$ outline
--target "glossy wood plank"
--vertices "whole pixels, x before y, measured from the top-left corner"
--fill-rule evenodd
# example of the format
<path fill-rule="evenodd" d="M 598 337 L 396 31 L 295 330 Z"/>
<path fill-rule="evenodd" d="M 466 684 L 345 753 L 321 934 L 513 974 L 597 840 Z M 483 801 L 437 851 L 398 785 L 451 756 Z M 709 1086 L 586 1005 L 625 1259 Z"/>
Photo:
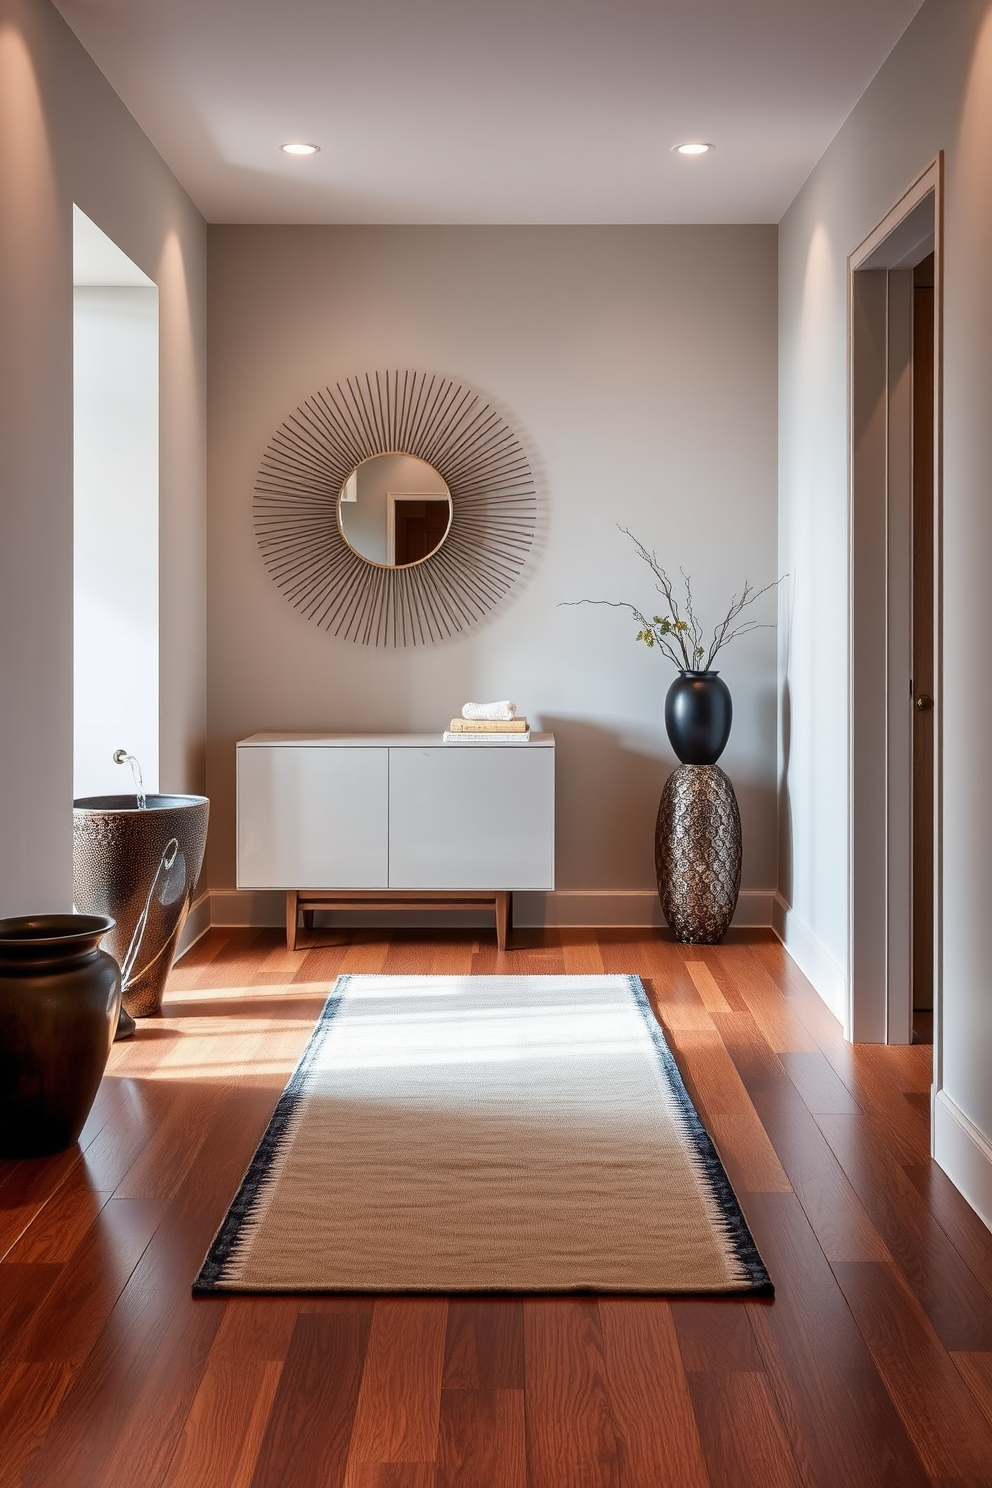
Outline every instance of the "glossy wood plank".
<path fill-rule="evenodd" d="M 471 973 L 478 932 L 451 931 L 446 938 L 440 940 L 428 934 L 419 939 L 416 931 L 412 933 L 410 941 L 404 940 L 391 944 L 383 964 L 383 973 L 388 974 L 463 975 Z"/>
<path fill-rule="evenodd" d="M 21 1334 L 34 1318 L 43 1315 L 43 1305 L 63 1275 L 64 1267 L 60 1264 L 47 1264 L 35 1261 L 21 1265 L 7 1262 L 0 1265 L 0 1356 L 5 1361 L 17 1359 L 16 1342 Z"/>
<path fill-rule="evenodd" d="M 752 1230 L 777 1286 L 774 1306 L 751 1311 L 751 1318 L 789 1442 L 804 1482 L 815 1488 L 884 1488 L 899 1482 L 901 1488 L 927 1488 L 928 1476 L 893 1405 L 832 1272 L 798 1202 L 792 1195 L 769 1194 L 750 1197 L 748 1215 Z"/>
<path fill-rule="evenodd" d="M 740 1009 L 740 999 L 731 994 L 732 1000 L 722 991 L 707 962 L 702 960 L 687 959 L 685 963 L 687 970 L 704 1006 L 712 1012 L 729 1012 Z"/>
<path fill-rule="evenodd" d="M 932 1474 L 969 1475 L 992 1474 L 992 1435 L 987 1428 L 987 1420 L 937 1338 L 923 1312 L 893 1264 L 844 1263 L 833 1266 L 846 1299 L 890 1395 L 927 1470 Z"/>
<path fill-rule="evenodd" d="M 687 1373 L 722 1372 L 758 1373 L 763 1369 L 762 1357 L 749 1319 L 754 1306 L 743 1307 L 739 1300 L 723 1301 L 715 1299 L 693 1300 L 680 1298 L 671 1302 L 671 1312 L 684 1368 Z"/>
<path fill-rule="evenodd" d="M 655 1300 L 602 1298 L 599 1305 L 609 1399 L 616 1432 L 618 1461 L 623 1488 L 708 1488 L 709 1481 L 700 1444 L 699 1432 L 669 1304 Z"/>
<path fill-rule="evenodd" d="M 816 1118 L 856 1193 L 946 1349 L 958 1351 L 992 1351 L 992 1300 L 960 1257 L 940 1225 L 934 1224 L 924 1201 L 899 1164 L 892 1163 L 872 1124 L 863 1116 L 822 1115 Z"/>
<path fill-rule="evenodd" d="M 772 1089 L 766 1086 L 753 1092 L 754 1104 L 825 1255 L 831 1261 L 888 1261 L 891 1254 L 797 1089 L 788 1078 Z"/>
<path fill-rule="evenodd" d="M 323 1299 L 318 1307 L 301 1311 L 287 1353 L 251 1482 L 253 1488 L 338 1488 L 344 1483 L 348 1452 L 374 1304 L 371 1299 Z"/>
<path fill-rule="evenodd" d="M 597 933 L 592 930 L 572 928 L 564 928 L 559 931 L 564 969 L 568 974 L 581 975 L 597 974 L 605 972 L 602 951 Z"/>
<path fill-rule="evenodd" d="M 751 1101 L 718 1030 L 713 1026 L 706 1029 L 675 1029 L 669 1043 L 694 1092 L 698 1105 L 710 1116 L 721 1114 L 742 1115 L 751 1109 Z"/>
<path fill-rule="evenodd" d="M 524 1382 L 523 1303 L 518 1299 L 487 1298 L 452 1298 L 448 1306 L 442 1385 L 446 1391 L 461 1389 L 492 1392 L 502 1390 L 523 1389 Z"/>
<path fill-rule="evenodd" d="M 437 1480 L 437 1467 L 436 1463 L 402 1462 L 378 1463 L 363 1462 L 349 1464 L 347 1480 L 349 1488 L 433 1488 Z"/>
<path fill-rule="evenodd" d="M 856 1114 L 861 1110 L 856 1101 L 823 1054 L 819 1051 L 812 1053 L 786 1053 L 781 1056 L 781 1063 L 810 1113 Z"/>
<path fill-rule="evenodd" d="M 741 998 L 764 1035 L 772 1051 L 777 1054 L 789 1052 L 816 1052 L 818 1045 L 802 1018 L 781 995 L 779 990 L 760 962 L 753 957 L 747 945 L 734 940 L 721 949 L 722 953 L 719 958 L 721 973 L 731 987 Z"/>
<path fill-rule="evenodd" d="M 830 1014 L 767 932 L 734 931 L 720 947 L 679 947 L 666 932 L 521 930 L 502 954 L 485 932 L 366 930 L 315 934 L 312 948 L 291 954 L 278 930 L 210 932 L 173 973 L 163 1017 L 142 1021 L 137 1039 L 116 1046 L 80 1147 L 52 1159 L 0 1164 L 0 1230 L 18 1245 L 0 1269 L 0 1339 L 13 1347 L 0 1371 L 0 1412 L 6 1412 L 0 1472 L 30 1488 L 83 1488 L 176 1482 L 276 1488 L 434 1488 L 437 1483 L 617 1484 L 773 1482 L 830 1488 L 992 1488 L 974 1431 L 992 1432 L 985 1401 L 992 1395 L 992 1236 L 928 1157 L 929 1049 L 851 1048 Z M 402 971 L 638 973 L 717 1141 L 778 1291 L 775 1301 L 618 1298 L 189 1297 L 190 1283 L 337 974 L 388 969 Z M 382 1335 L 369 1351 L 373 1313 L 386 1305 L 440 1310 L 427 1348 Z"/>
<path fill-rule="evenodd" d="M 988 1249 L 990 1231 L 941 1169 L 933 1161 L 922 1165 L 911 1165 L 903 1170 L 920 1194 L 926 1209 L 943 1230 L 979 1284 L 992 1297 L 992 1266 L 989 1262 Z"/>
<path fill-rule="evenodd" d="M 713 1025 L 719 1033 L 724 1045 L 748 1091 L 766 1086 L 776 1087 L 786 1074 L 783 1058 L 772 1052 L 749 1011 L 739 1012 L 713 1013 Z"/>
<path fill-rule="evenodd" d="M 950 1354 L 953 1363 L 970 1388 L 973 1398 L 985 1416 L 992 1430 L 992 1353 L 966 1353 L 960 1352 Z"/>
<path fill-rule="evenodd" d="M 0 1364 L 0 1488 L 17 1488 L 34 1459 L 72 1381 L 74 1371 L 68 1366 L 48 1363 L 34 1364 L 13 1362 Z"/>
<path fill-rule="evenodd" d="M 761 1373 L 710 1374 L 690 1375 L 689 1384 L 709 1479 L 725 1488 L 795 1488 L 803 1479 L 777 1412 L 769 1380 Z"/>
<path fill-rule="evenodd" d="M 238 1363 L 242 1362 L 283 1361 L 286 1357 L 301 1309 L 302 1299 L 297 1296 L 232 1296 L 222 1302 L 217 1299 L 209 1299 L 209 1305 L 219 1307 L 222 1313 L 211 1354 L 211 1361 Z"/>
<path fill-rule="evenodd" d="M 152 1488 L 167 1482 L 183 1441 L 183 1432 L 190 1417 L 222 1315 L 219 1310 L 197 1304 L 188 1296 L 178 1302 L 143 1375 L 137 1393 L 127 1409 L 120 1408 L 113 1447 L 94 1482 L 101 1488 L 117 1488 L 127 1478 Z M 203 1442 L 202 1421 L 196 1429 L 194 1441 Z M 224 1429 L 227 1444 L 232 1440 L 220 1423 L 216 1424 L 219 1435 Z"/>
<path fill-rule="evenodd" d="M 96 1217 L 76 1251 L 73 1265 L 64 1267 L 58 1280 L 47 1294 L 45 1307 L 37 1311 L 24 1329 L 10 1356 L 27 1361 L 81 1364 L 94 1343 L 164 1214 L 162 1201 L 111 1199 Z"/>
<path fill-rule="evenodd" d="M 38 1211 L 29 1227 L 8 1253 L 7 1259 L 12 1263 L 59 1263 L 69 1260 L 111 1196 L 112 1191 L 102 1192 L 95 1190 L 86 1167 L 81 1163 L 75 1166 L 65 1180 Z"/>
<path fill-rule="evenodd" d="M 81 1152 L 77 1146 L 66 1152 L 49 1158 L 13 1163 L 0 1190 L 0 1258 L 6 1256 L 68 1177 L 81 1163 Z"/>
<path fill-rule="evenodd" d="M 475 1390 L 444 1390 L 441 1399 L 439 1450 L 436 1479 L 438 1488 L 527 1488 L 525 1401 L 523 1389 Z"/>
<path fill-rule="evenodd" d="M 708 1117 L 707 1125 L 732 1184 L 740 1196 L 749 1193 L 791 1193 L 791 1183 L 759 1117 L 753 1109 L 733 1114 L 719 1114 Z"/>
<path fill-rule="evenodd" d="M 431 1298 L 396 1297 L 376 1300 L 349 1452 L 349 1478 L 351 1463 L 437 1462 L 441 1386 L 448 1302 Z"/>
<path fill-rule="evenodd" d="M 525 1363 L 527 1398 L 527 1454 L 530 1488 L 621 1488 L 617 1435 L 611 1407 L 602 1333 L 597 1305 L 594 1300 L 557 1299 L 528 1299 L 524 1304 Z"/>
<path fill-rule="evenodd" d="M 137 1398 L 173 1316 L 176 1299 L 166 1293 L 140 1291 L 127 1289 L 109 1316 L 85 1361 L 75 1372 L 70 1387 L 41 1448 L 24 1478 L 23 1488 L 50 1488 L 54 1485 L 71 1484 L 73 1488 L 94 1488 L 117 1446 L 122 1418 Z"/>
<path fill-rule="evenodd" d="M 208 1366 L 189 1414 L 170 1470 L 162 1480 L 170 1488 L 241 1488 L 249 1487 L 283 1366 L 278 1361 L 233 1362 L 226 1360 Z"/>

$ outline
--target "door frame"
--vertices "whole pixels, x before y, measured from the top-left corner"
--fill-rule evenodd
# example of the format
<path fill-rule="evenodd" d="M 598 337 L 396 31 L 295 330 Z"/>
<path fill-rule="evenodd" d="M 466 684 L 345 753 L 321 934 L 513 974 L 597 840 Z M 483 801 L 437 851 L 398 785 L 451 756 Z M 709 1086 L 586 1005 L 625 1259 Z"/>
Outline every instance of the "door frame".
<path fill-rule="evenodd" d="M 942 330 L 943 312 L 943 158 L 940 154 L 848 258 L 849 645 L 848 666 L 849 772 L 848 1035 L 854 1042 L 910 1043 L 912 1036 L 912 704 L 908 685 L 912 663 L 912 339 L 912 267 L 934 250 L 933 630 L 934 638 L 934 744 L 933 903 L 934 1081 L 938 1089 L 941 1072 L 941 756 L 942 752 L 941 685 Z"/>

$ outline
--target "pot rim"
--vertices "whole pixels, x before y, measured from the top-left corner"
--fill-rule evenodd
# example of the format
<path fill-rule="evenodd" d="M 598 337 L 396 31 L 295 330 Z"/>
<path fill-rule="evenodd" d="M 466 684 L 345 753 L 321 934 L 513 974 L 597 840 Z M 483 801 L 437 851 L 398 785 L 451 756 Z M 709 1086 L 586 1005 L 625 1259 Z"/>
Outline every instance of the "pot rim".
<path fill-rule="evenodd" d="M 76 798 L 73 802 L 73 813 L 81 816 L 110 815 L 150 815 L 162 812 L 180 810 L 209 805 L 209 798 L 201 795 L 149 792 L 147 797 L 148 803 L 143 809 L 137 805 L 137 797 L 130 793 Z M 119 804 L 125 802 L 134 804 Z"/>
<path fill-rule="evenodd" d="M 54 913 L 0 918 L 0 947 L 29 949 L 35 947 L 72 945 L 100 939 L 116 926 L 116 919 L 106 915 L 74 913 Z"/>

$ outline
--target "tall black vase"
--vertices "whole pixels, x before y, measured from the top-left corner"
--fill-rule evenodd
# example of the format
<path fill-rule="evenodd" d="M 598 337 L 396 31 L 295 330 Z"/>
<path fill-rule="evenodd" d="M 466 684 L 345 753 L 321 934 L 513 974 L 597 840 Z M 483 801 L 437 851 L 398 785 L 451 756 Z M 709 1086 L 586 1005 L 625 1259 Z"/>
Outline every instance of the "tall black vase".
<path fill-rule="evenodd" d="M 677 758 L 685 765 L 714 765 L 726 746 L 731 731 L 733 712 L 730 690 L 717 671 L 695 671 L 683 670 L 673 682 L 666 696 L 664 714 L 667 733 Z"/>

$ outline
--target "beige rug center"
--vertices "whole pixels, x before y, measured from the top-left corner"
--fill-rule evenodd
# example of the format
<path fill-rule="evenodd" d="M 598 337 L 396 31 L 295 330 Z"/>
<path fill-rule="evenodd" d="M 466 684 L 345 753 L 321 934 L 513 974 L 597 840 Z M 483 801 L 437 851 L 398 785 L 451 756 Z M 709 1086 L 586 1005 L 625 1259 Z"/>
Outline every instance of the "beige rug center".
<path fill-rule="evenodd" d="M 764 1276 L 729 1186 L 692 1109 L 639 982 L 631 977 L 362 977 L 341 978 L 267 1137 L 196 1286 L 198 1290 L 555 1291 L 720 1292 L 762 1289 Z"/>

